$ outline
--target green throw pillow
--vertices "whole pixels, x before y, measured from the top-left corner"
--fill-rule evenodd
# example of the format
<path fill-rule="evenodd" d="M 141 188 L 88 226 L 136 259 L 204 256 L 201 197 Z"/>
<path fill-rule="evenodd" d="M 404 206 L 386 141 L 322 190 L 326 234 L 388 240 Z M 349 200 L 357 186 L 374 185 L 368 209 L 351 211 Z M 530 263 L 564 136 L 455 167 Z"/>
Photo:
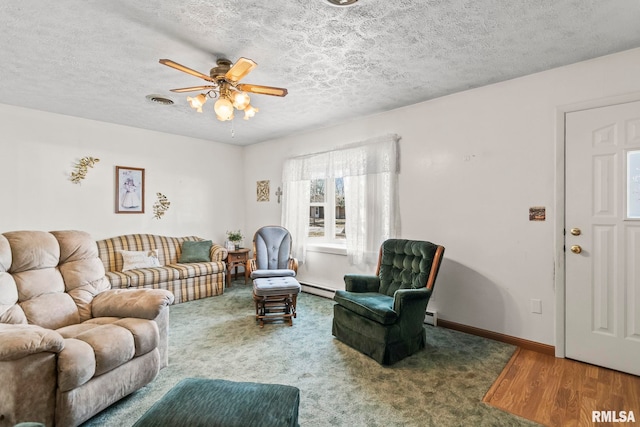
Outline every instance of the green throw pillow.
<path fill-rule="evenodd" d="M 186 241 L 182 243 L 182 252 L 179 261 L 179 263 L 211 262 L 210 252 L 212 245 L 212 240 L 206 240 L 204 241 Z"/>

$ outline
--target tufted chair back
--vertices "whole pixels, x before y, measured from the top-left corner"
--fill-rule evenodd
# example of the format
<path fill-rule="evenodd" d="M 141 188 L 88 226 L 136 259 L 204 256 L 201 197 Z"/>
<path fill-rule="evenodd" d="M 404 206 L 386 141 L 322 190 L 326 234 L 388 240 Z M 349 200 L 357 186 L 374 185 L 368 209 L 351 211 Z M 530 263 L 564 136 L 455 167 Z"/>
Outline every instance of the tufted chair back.
<path fill-rule="evenodd" d="M 384 242 L 381 247 L 376 275 L 380 277 L 380 287 L 378 292 L 392 297 L 398 289 L 417 289 L 426 287 L 432 290 L 440 266 L 439 262 L 434 263 L 434 259 L 442 256 L 440 246 L 430 242 L 400 239 L 389 239 Z"/>
<path fill-rule="evenodd" d="M 257 269 L 262 270 L 266 270 L 285 269 L 289 268 L 289 260 L 291 256 L 292 239 L 288 230 L 279 226 L 266 226 L 261 228 L 255 233 L 254 240 L 254 251 Z"/>

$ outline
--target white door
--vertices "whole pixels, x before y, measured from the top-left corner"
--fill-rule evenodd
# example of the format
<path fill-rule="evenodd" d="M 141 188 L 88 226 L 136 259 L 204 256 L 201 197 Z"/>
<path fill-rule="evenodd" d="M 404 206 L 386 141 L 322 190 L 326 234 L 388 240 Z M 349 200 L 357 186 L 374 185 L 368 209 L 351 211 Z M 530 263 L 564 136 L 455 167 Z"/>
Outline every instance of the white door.
<path fill-rule="evenodd" d="M 640 102 L 627 103 L 566 114 L 566 196 L 565 230 L 566 294 L 566 357 L 640 376 Z"/>

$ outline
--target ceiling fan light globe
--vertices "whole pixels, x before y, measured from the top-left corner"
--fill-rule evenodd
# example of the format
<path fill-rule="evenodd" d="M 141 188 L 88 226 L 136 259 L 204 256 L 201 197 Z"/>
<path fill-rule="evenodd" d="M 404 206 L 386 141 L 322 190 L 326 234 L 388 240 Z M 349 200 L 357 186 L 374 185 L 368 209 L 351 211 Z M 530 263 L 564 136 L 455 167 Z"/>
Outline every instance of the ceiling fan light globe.
<path fill-rule="evenodd" d="M 214 110 L 219 120 L 225 121 L 233 119 L 233 114 L 234 110 L 233 105 L 229 99 L 225 98 L 219 98 L 214 105 Z"/>
<path fill-rule="evenodd" d="M 248 94 L 244 92 L 238 91 L 236 91 L 231 95 L 232 99 L 233 105 L 236 109 L 240 110 L 244 110 L 249 104 L 250 102 L 250 98 Z"/>
<path fill-rule="evenodd" d="M 259 112 L 259 109 L 249 104 L 244 110 L 245 114 L 244 119 L 247 120 L 250 118 L 254 117 L 257 112 Z"/>
<path fill-rule="evenodd" d="M 231 116 L 227 117 L 223 117 L 216 115 L 216 118 L 220 121 L 230 121 L 234 119 L 234 115 L 232 114 Z"/>
<path fill-rule="evenodd" d="M 206 102 L 206 96 L 203 94 L 199 94 L 198 96 L 194 97 L 187 97 L 187 101 L 188 101 L 190 106 L 195 109 L 199 112 L 202 112 L 202 107 Z"/>

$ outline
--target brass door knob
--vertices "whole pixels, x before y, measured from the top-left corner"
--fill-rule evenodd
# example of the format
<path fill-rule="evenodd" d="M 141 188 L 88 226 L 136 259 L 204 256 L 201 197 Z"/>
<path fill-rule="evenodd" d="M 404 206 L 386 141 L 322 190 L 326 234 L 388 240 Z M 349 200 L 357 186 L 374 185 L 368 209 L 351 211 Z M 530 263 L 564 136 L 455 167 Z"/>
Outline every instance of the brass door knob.
<path fill-rule="evenodd" d="M 580 254 L 582 251 L 582 250 L 581 246 L 577 245 L 572 245 L 570 249 L 571 249 L 572 252 L 576 254 Z"/>
<path fill-rule="evenodd" d="M 579 236 L 581 234 L 581 230 L 578 228 L 572 228 L 570 231 L 570 233 L 574 236 Z"/>

